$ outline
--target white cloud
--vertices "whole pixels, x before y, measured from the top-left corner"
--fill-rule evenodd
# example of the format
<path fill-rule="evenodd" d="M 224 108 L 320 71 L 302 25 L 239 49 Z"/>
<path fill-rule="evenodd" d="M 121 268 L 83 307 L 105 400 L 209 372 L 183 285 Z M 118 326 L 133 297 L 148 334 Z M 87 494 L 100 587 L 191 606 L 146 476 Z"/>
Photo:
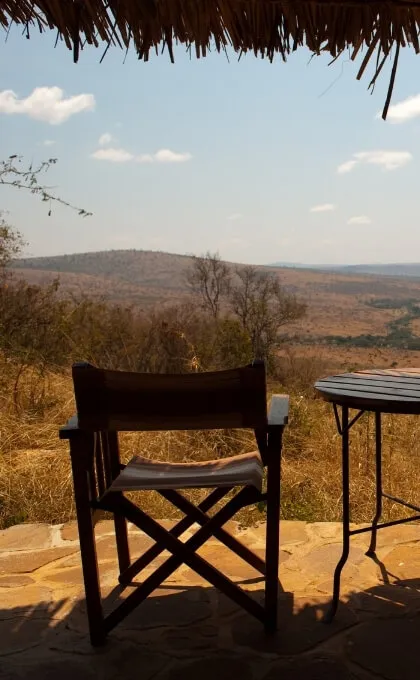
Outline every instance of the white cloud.
<path fill-rule="evenodd" d="M 151 163 L 155 162 L 162 163 L 180 163 L 185 162 L 191 159 L 192 155 L 187 152 L 180 153 L 174 152 L 168 149 L 162 149 L 153 154 L 143 154 L 137 157 L 137 162 L 142 163 Z"/>
<path fill-rule="evenodd" d="M 348 173 L 349 172 L 354 168 L 358 161 L 354 160 L 350 160 L 338 166 L 337 171 L 340 174 Z"/>
<path fill-rule="evenodd" d="M 9 114 L 22 114 L 36 120 L 47 122 L 53 125 L 58 125 L 68 120 L 71 116 L 84 111 L 90 111 L 94 109 L 95 105 L 95 97 L 91 94 L 82 94 L 65 98 L 63 90 L 58 87 L 40 87 L 35 89 L 27 98 L 19 99 L 15 91 L 9 90 L 0 91 L 0 113 Z"/>
<path fill-rule="evenodd" d="M 393 170 L 407 164 L 412 159 L 412 155 L 410 152 L 402 151 L 382 151 L 361 152 L 354 155 L 358 161 L 381 166 L 386 170 Z"/>
<path fill-rule="evenodd" d="M 99 138 L 98 142 L 99 146 L 107 146 L 113 142 L 114 140 L 111 134 L 107 132 L 102 134 Z"/>
<path fill-rule="evenodd" d="M 413 119 L 420 116 L 420 94 L 418 95 L 409 97 L 406 99 L 398 103 L 391 106 L 390 107 L 387 114 L 387 121 L 394 123 L 402 123 Z M 378 113 L 375 118 L 381 118 L 382 113 Z"/>
<path fill-rule="evenodd" d="M 365 215 L 362 215 L 358 216 L 354 216 L 350 218 L 347 222 L 348 225 L 360 225 L 371 224 L 372 220 L 367 216 Z"/>
<path fill-rule="evenodd" d="M 191 154 L 187 152 L 179 153 L 174 152 L 168 149 L 164 149 L 157 151 L 154 155 L 155 160 L 162 163 L 175 163 L 186 162 L 192 158 Z"/>
<path fill-rule="evenodd" d="M 327 212 L 334 211 L 336 206 L 334 204 L 328 203 L 324 203 L 326 204 L 321 204 L 313 206 L 310 208 L 310 212 L 312 213 Z"/>
<path fill-rule="evenodd" d="M 102 160 L 109 161 L 117 163 L 122 163 L 127 162 L 133 160 L 134 156 L 128 151 L 121 148 L 111 148 L 99 149 L 90 155 L 97 160 Z"/>
<path fill-rule="evenodd" d="M 189 153 L 177 153 L 167 149 L 160 150 L 153 154 L 142 154 L 136 157 L 133 153 L 124 149 L 106 146 L 114 140 L 109 133 L 104 133 L 99 140 L 99 144 L 106 148 L 101 148 L 92 153 L 90 156 L 98 160 L 105 160 L 115 162 L 126 162 L 134 160 L 139 163 L 180 163 L 190 160 L 193 156 Z"/>
<path fill-rule="evenodd" d="M 227 220 L 232 221 L 236 221 L 242 218 L 242 214 L 240 213 L 233 213 L 227 217 Z"/>
<path fill-rule="evenodd" d="M 396 169 L 405 165 L 412 159 L 412 153 L 405 151 L 393 151 L 378 150 L 374 151 L 367 151 L 355 153 L 352 159 L 338 166 L 337 171 L 340 174 L 349 172 L 358 165 L 363 163 L 376 165 L 388 171 Z"/>
<path fill-rule="evenodd" d="M 136 160 L 140 163 L 151 163 L 154 161 L 154 157 L 150 154 L 143 154 L 139 156 L 138 156 Z"/>
<path fill-rule="evenodd" d="M 46 146 L 51 146 L 55 144 L 56 143 L 55 140 L 53 140 L 47 139 L 43 141 L 43 145 Z"/>

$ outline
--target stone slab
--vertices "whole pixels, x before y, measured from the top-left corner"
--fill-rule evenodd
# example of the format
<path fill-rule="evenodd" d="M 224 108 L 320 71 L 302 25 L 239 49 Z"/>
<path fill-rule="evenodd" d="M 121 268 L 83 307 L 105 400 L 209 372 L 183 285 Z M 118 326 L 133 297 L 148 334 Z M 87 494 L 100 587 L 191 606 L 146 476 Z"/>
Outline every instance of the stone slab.
<path fill-rule="evenodd" d="M 231 680 L 238 677 L 242 680 L 252 680 L 253 676 L 251 664 L 247 663 L 243 658 L 225 654 L 222 656 L 207 656 L 206 658 L 175 665 L 162 675 L 162 680 L 196 680 L 200 677 L 200 680 Z"/>
<path fill-rule="evenodd" d="M 420 524 L 416 523 L 411 523 L 403 525 L 396 525 L 382 529 L 377 532 L 377 549 L 386 548 L 407 543 L 420 542 Z M 370 531 L 365 533 L 353 536 L 351 540 L 362 543 L 364 545 L 368 546 L 371 535 Z M 359 525 L 363 527 L 368 525 Z"/>
<path fill-rule="evenodd" d="M 314 579 L 321 580 L 322 575 L 327 576 L 332 575 L 339 559 L 342 553 L 342 544 L 339 542 L 334 542 L 321 545 L 316 544 L 304 553 L 297 552 L 288 562 L 286 567 L 301 572 L 306 572 L 313 575 Z M 351 566 L 356 567 L 367 558 L 363 550 L 360 546 L 351 545 L 349 557 L 346 564 L 345 569 L 348 570 Z"/>
<path fill-rule="evenodd" d="M 197 553 L 215 567 L 220 570 L 234 580 L 239 580 L 256 578 L 262 575 L 259 572 L 224 546 L 203 546 Z M 265 560 L 265 551 L 261 549 L 254 549 L 253 551 L 260 559 Z"/>
<path fill-rule="evenodd" d="M 36 618 L 29 615 L 25 617 L 16 616 L 11 620 L 0 621 L 0 657 L 11 654 L 24 651 L 28 649 L 42 645 L 46 637 L 51 636 L 52 630 L 47 617 L 41 618 Z"/>
<path fill-rule="evenodd" d="M 308 540 L 307 523 L 302 521 L 294 521 L 282 520 L 280 523 L 280 545 L 286 546 L 287 545 L 306 542 Z"/>
<path fill-rule="evenodd" d="M 393 581 L 405 582 L 410 581 L 417 580 L 420 589 L 420 544 L 416 544 L 411 546 L 401 545 L 391 551 L 383 560 L 385 567 L 389 574 L 389 578 Z"/>
<path fill-rule="evenodd" d="M 52 530 L 50 526 L 45 524 L 20 524 L 11 527 L 5 530 L 0 530 L 0 551 L 27 551 L 33 549 L 44 549 L 52 547 Z"/>
<path fill-rule="evenodd" d="M 131 558 L 134 559 L 138 557 L 154 544 L 154 541 L 146 535 L 141 533 L 130 533 L 129 538 L 129 545 Z M 100 538 L 97 542 L 97 554 L 98 560 L 116 560 L 117 556 L 115 536 L 113 535 Z M 165 553 L 167 557 L 170 554 Z"/>
<path fill-rule="evenodd" d="M 340 540 L 342 533 L 342 526 L 341 522 L 315 522 L 308 525 L 309 530 L 311 537 L 316 537 L 327 540 Z"/>
<path fill-rule="evenodd" d="M 77 586 L 84 587 L 83 573 L 81 566 L 50 570 L 43 574 L 42 578 L 42 582 L 50 584 L 56 583 L 64 587 L 71 586 Z M 99 564 L 99 572 L 101 584 L 104 585 L 110 584 L 117 585 L 119 572 L 117 566 L 110 563 Z"/>
<path fill-rule="evenodd" d="M 39 658 L 35 657 L 32 661 L 21 661 L 13 657 L 7 657 L 2 660 L 5 674 L 4 680 L 45 680 L 104 680 L 104 675 L 95 672 L 94 664 L 87 665 L 76 658 L 67 657 L 65 660 L 57 655 L 48 654 L 45 658 Z M 0 680 L 4 677 L 0 674 Z M 112 676 L 109 675 L 110 680 Z"/>
<path fill-rule="evenodd" d="M 34 584 L 21 588 L 11 589 L 13 588 L 4 589 L 1 593 L 0 616 L 0 620 L 22 619 L 50 618 L 54 618 L 54 613 L 60 605 L 60 603 L 54 603 L 52 589 L 42 585 Z"/>
<path fill-rule="evenodd" d="M 35 550 L 27 552 L 17 551 L 6 554 L 0 555 L 0 575 L 5 574 L 20 574 L 33 572 L 46 565 L 73 553 L 78 549 L 75 547 L 58 547 L 46 549 Z"/>
<path fill-rule="evenodd" d="M 317 655 L 309 655 L 302 658 L 297 658 L 288 662 L 277 662 L 273 664 L 268 674 L 264 676 L 263 680 L 279 680 L 282 678 L 289 680 L 355 680 L 355 676 L 351 670 L 347 667 L 345 660 L 339 657 L 331 655 L 315 656 Z"/>
<path fill-rule="evenodd" d="M 300 521 L 295 521 L 281 520 L 280 525 L 280 542 L 281 546 L 285 546 L 304 543 L 310 539 L 306 530 L 306 522 Z M 237 534 L 238 539 L 251 546 L 257 546 L 262 548 L 265 544 L 266 534 L 266 526 L 263 521 L 257 525 L 249 528 L 240 532 L 232 532 Z"/>
<path fill-rule="evenodd" d="M 4 576 L 0 577 L 0 588 L 12 588 L 25 586 L 31 584 L 35 582 L 32 578 L 26 575 L 12 574 L 14 575 Z"/>
<path fill-rule="evenodd" d="M 230 578 L 236 583 L 257 584 L 263 580 L 263 576 L 255 569 L 224 546 L 220 544 L 207 544 L 198 551 L 199 555 Z M 192 586 L 199 586 L 208 587 L 209 582 L 187 566 L 183 564 L 179 570 L 179 577 L 182 583 L 188 584 Z M 291 557 L 288 552 L 281 550 L 279 558 L 281 566 Z M 265 560 L 265 550 L 257 548 L 252 548 L 253 552 L 263 560 Z"/>
<path fill-rule="evenodd" d="M 348 634 L 347 645 L 347 652 L 351 660 L 376 676 L 388 680 L 418 680 L 420 676 L 420 655 L 418 649 L 420 622 L 418 617 L 410 618 L 406 617 L 375 620 L 365 623 Z"/>
<path fill-rule="evenodd" d="M 61 538 L 66 541 L 78 541 L 79 539 L 77 523 L 76 521 L 72 521 L 65 524 L 61 529 Z M 104 520 L 97 523 L 95 527 L 95 533 L 97 537 L 109 534 L 113 534 L 114 530 L 114 524 L 113 520 Z"/>
<path fill-rule="evenodd" d="M 420 611 L 420 589 L 411 587 L 403 587 L 399 585 L 391 584 L 381 584 L 372 587 L 363 591 L 354 592 L 351 598 L 353 609 L 357 610 L 361 618 L 381 617 L 380 618 L 409 615 L 412 615 Z"/>
<path fill-rule="evenodd" d="M 149 628 L 181 626 L 185 627 L 185 631 L 192 630 L 197 624 L 210 618 L 212 614 L 212 607 L 209 589 L 199 588 L 181 589 L 164 587 L 156 590 L 153 597 L 148 598 L 131 614 L 121 623 L 121 628 L 130 631 L 130 639 L 142 640 L 143 631 Z"/>
<path fill-rule="evenodd" d="M 323 643 L 332 637 L 352 626 L 358 621 L 356 614 L 348 607 L 340 605 L 339 613 L 331 624 L 325 625 L 322 620 L 330 604 L 330 598 L 317 596 L 296 597 L 291 592 L 280 596 L 278 611 L 279 631 L 274 635 L 266 636 L 260 623 L 244 612 L 240 612 L 232 623 L 232 633 L 235 643 L 244 648 L 250 648 L 260 653 L 273 653 L 279 656 L 298 655 Z"/>

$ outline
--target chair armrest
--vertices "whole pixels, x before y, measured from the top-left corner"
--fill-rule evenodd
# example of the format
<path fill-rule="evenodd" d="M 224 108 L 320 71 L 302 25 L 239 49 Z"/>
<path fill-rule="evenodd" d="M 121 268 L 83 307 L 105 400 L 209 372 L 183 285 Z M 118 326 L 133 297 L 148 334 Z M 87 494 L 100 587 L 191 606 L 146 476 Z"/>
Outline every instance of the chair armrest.
<path fill-rule="evenodd" d="M 73 415 L 64 426 L 60 428 L 59 433 L 59 439 L 70 439 L 72 435 L 79 431 L 78 420 L 77 415 Z"/>
<path fill-rule="evenodd" d="M 289 401 L 289 395 L 282 395 L 278 394 L 271 397 L 270 405 L 268 411 L 268 426 L 279 426 L 283 427 L 288 423 Z"/>

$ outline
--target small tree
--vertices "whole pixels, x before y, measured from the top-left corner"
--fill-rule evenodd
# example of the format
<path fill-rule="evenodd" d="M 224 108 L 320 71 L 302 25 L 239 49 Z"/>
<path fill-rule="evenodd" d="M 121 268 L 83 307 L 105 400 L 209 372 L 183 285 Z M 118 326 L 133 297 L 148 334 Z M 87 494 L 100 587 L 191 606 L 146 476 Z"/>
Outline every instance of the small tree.
<path fill-rule="evenodd" d="M 298 301 L 295 296 L 286 292 L 280 284 L 278 277 L 274 274 L 261 271 L 251 265 L 236 269 L 236 278 L 232 285 L 229 297 L 230 306 L 233 313 L 239 320 L 243 328 L 249 335 L 253 350 L 254 357 L 266 359 L 269 363 L 273 358 L 273 353 L 279 343 L 279 328 L 302 317 L 306 311 L 306 305 Z"/>
<path fill-rule="evenodd" d="M 0 279 L 5 277 L 6 270 L 12 259 L 16 257 L 20 253 L 24 243 L 22 236 L 17 230 L 14 230 L 4 217 L 4 213 L 0 212 Z"/>
<path fill-rule="evenodd" d="M 228 295 L 230 290 L 230 269 L 228 265 L 222 261 L 218 253 L 213 253 L 208 252 L 202 256 L 193 256 L 191 268 L 188 270 L 186 275 L 187 281 L 192 291 L 201 297 L 202 305 L 203 309 L 209 312 L 216 321 L 219 318 L 222 299 Z"/>

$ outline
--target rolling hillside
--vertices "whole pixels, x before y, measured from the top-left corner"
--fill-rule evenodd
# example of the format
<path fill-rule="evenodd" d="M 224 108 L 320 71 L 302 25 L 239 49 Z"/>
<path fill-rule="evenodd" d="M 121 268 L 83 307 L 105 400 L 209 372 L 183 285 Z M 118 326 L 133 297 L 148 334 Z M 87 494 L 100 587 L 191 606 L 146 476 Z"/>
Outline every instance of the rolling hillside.
<path fill-rule="evenodd" d="M 340 271 L 344 273 L 361 273 L 385 276 L 402 276 L 412 278 L 420 278 L 420 263 L 397 263 L 391 264 L 378 264 L 352 265 L 340 267 Z"/>
<path fill-rule="evenodd" d="M 411 304 L 420 298 L 420 279 L 362 274 L 362 273 L 271 266 L 260 268 L 276 273 L 287 290 L 294 293 L 308 304 L 308 313 L 305 319 L 287 330 L 290 335 L 296 334 L 300 341 L 312 338 L 321 340 L 327 336 L 387 335 L 390 325 L 405 315 L 405 301 Z M 15 274 L 32 283 L 46 284 L 59 276 L 63 291 L 80 292 L 91 295 L 104 296 L 112 302 L 136 305 L 146 309 L 158 304 L 172 304 L 187 298 L 189 293 L 185 277 L 186 272 L 191 263 L 189 256 L 171 254 L 152 251 L 120 250 L 49 257 L 22 259 L 15 262 Z"/>
<path fill-rule="evenodd" d="M 271 266 L 280 267 L 306 269 L 328 271 L 332 271 L 347 274 L 368 274 L 378 276 L 387 276 L 398 277 L 402 276 L 410 278 L 420 278 L 420 263 L 398 263 L 376 264 L 339 265 L 331 265 L 327 264 L 319 265 L 304 265 L 297 263 L 286 263 L 276 262 Z"/>

